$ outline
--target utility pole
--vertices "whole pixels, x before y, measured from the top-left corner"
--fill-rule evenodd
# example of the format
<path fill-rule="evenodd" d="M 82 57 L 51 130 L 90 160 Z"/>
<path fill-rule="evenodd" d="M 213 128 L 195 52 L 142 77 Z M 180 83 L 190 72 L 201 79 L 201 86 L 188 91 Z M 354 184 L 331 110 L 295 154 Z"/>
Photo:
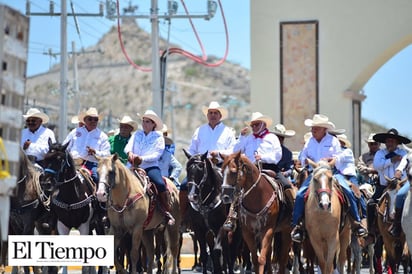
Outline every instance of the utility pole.
<path fill-rule="evenodd" d="M 151 32 L 152 54 L 152 92 L 153 110 L 163 119 L 163 100 L 161 92 L 160 66 L 159 47 L 159 24 L 158 20 L 162 18 L 169 21 L 176 18 L 200 18 L 205 20 L 209 20 L 213 18 L 216 12 L 217 4 L 214 0 L 205 0 L 206 3 L 207 13 L 203 14 L 190 15 L 182 14 L 177 14 L 178 4 L 175 0 L 167 0 L 168 11 L 163 15 L 159 15 L 158 6 L 158 0 L 151 0 L 150 15 L 138 15 L 134 14 L 128 15 L 121 15 L 120 18 L 129 18 L 138 19 L 136 18 L 150 19 L 151 23 Z M 113 20 L 117 18 L 116 6 L 116 2 L 112 0 L 106 0 L 106 17 Z M 129 1 L 129 8 L 124 10 L 135 12 L 136 7 L 132 7 Z"/>
<path fill-rule="evenodd" d="M 67 0 L 61 0 L 61 13 L 54 13 L 54 2 L 50 0 L 49 11 L 48 13 L 31 12 L 30 2 L 31 1 L 27 0 L 26 5 L 26 16 L 60 16 L 61 20 L 60 28 L 61 34 L 61 43 L 60 47 L 61 51 L 60 66 L 60 104 L 59 127 L 58 136 L 61 142 L 67 135 L 67 89 L 68 83 L 67 76 L 68 72 L 67 53 L 67 16 L 98 16 L 103 17 L 103 5 L 101 2 L 99 8 L 99 13 L 67 13 Z"/>

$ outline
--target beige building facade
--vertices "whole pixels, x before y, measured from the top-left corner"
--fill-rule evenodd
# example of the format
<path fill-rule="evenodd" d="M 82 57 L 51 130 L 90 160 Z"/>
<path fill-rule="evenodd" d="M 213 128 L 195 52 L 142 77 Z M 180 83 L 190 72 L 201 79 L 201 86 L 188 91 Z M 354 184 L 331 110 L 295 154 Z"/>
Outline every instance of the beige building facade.
<path fill-rule="evenodd" d="M 288 128 L 296 129 L 297 135 L 287 144 L 293 151 L 302 148 L 303 134 L 309 130 L 303 123 L 306 118 L 312 118 L 315 113 L 325 114 L 334 122 L 337 128 L 344 128 L 353 145 L 355 155 L 360 153 L 361 136 L 360 127 L 362 102 L 365 98 L 362 89 L 375 72 L 397 53 L 412 43 L 412 29 L 410 24 L 412 17 L 412 1 L 406 0 L 387 1 L 381 0 L 346 1 L 312 0 L 301 1 L 293 0 L 260 0 L 250 2 L 251 16 L 251 111 L 260 111 L 273 117 L 275 122 L 281 122 Z M 390 98 L 390 89 L 387 94 L 380 94 Z"/>

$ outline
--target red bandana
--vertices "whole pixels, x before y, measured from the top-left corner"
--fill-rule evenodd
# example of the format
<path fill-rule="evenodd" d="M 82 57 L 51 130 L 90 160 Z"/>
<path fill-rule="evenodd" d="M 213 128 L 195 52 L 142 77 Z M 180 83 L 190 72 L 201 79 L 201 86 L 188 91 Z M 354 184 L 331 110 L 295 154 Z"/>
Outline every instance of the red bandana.
<path fill-rule="evenodd" d="M 264 130 L 257 134 L 253 134 L 255 138 L 261 138 L 263 139 L 269 132 L 269 131 L 266 127 Z"/>

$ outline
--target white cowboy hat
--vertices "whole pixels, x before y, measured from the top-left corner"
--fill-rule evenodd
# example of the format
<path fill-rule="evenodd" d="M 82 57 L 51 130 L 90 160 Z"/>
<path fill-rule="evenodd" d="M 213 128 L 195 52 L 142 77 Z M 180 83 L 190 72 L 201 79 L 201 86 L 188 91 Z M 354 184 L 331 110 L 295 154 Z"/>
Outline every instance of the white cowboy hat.
<path fill-rule="evenodd" d="M 335 136 L 342 134 L 343 134 L 347 131 L 344 129 L 328 129 L 328 133 Z"/>
<path fill-rule="evenodd" d="M 306 132 L 304 135 L 304 140 L 305 144 L 312 136 L 312 133 L 310 132 Z"/>
<path fill-rule="evenodd" d="M 133 128 L 132 131 L 135 131 L 136 130 L 138 126 L 136 121 L 133 120 L 130 116 L 126 115 L 124 115 L 121 120 L 118 119 L 119 124 L 126 124 L 132 127 Z"/>
<path fill-rule="evenodd" d="M 251 120 L 246 122 L 245 123 L 250 126 L 251 123 L 255 121 L 261 121 L 265 123 L 267 128 L 269 128 L 272 124 L 273 121 L 272 120 L 269 116 L 263 115 L 262 113 L 258 112 L 253 112 L 252 115 Z"/>
<path fill-rule="evenodd" d="M 172 130 L 168 128 L 169 127 L 165 124 L 163 124 L 162 131 L 162 133 L 172 133 Z"/>
<path fill-rule="evenodd" d="M 31 117 L 40 118 L 42 120 L 42 124 L 46 124 L 49 120 L 49 119 L 48 115 L 40 111 L 39 109 L 35 108 L 30 108 L 24 116 L 23 114 L 24 119 L 26 120 Z"/>
<path fill-rule="evenodd" d="M 328 117 L 324 115 L 320 114 L 315 114 L 313 117 L 313 119 L 306 119 L 304 122 L 305 126 L 312 127 L 320 127 L 327 128 L 328 130 L 336 128 L 335 127 L 335 125 L 331 122 L 330 122 Z"/>
<path fill-rule="evenodd" d="M 163 127 L 163 123 L 160 117 L 152 110 L 147 110 L 142 116 L 142 118 L 146 118 L 152 120 L 155 124 L 156 125 L 155 130 L 160 131 L 161 131 Z M 139 115 L 138 113 L 137 115 Z"/>
<path fill-rule="evenodd" d="M 227 109 L 222 106 L 217 102 L 216 101 L 212 101 L 209 105 L 210 106 L 204 106 L 202 107 L 202 111 L 206 117 L 208 112 L 208 111 L 212 109 L 214 110 L 218 110 L 221 114 L 221 120 L 223 120 L 227 118 L 228 117 L 228 113 Z"/>
<path fill-rule="evenodd" d="M 103 117 L 103 116 L 99 114 L 96 108 L 95 107 L 90 107 L 86 112 L 85 110 L 84 115 L 82 121 L 85 122 L 85 118 L 88 117 L 97 117 L 100 121 Z M 80 117 L 79 118 L 80 120 Z"/>
<path fill-rule="evenodd" d="M 340 142 L 343 142 L 345 147 L 350 148 L 351 146 L 351 142 L 350 142 L 345 134 L 340 134 L 336 136 Z"/>
<path fill-rule="evenodd" d="M 276 135 L 284 137 L 291 137 L 295 135 L 297 133 L 293 130 L 287 130 L 283 124 L 279 124 L 275 125 L 273 130 L 272 132 Z"/>
<path fill-rule="evenodd" d="M 380 143 L 385 143 L 387 138 L 392 138 L 398 140 L 400 144 L 407 144 L 411 142 L 411 140 L 403 136 L 399 135 L 397 130 L 395 128 L 391 128 L 387 133 L 378 133 L 373 136 L 373 140 Z"/>
<path fill-rule="evenodd" d="M 375 143 L 376 141 L 372 138 L 377 134 L 373 133 L 370 133 L 370 134 L 366 140 L 365 138 L 365 142 L 368 143 Z"/>

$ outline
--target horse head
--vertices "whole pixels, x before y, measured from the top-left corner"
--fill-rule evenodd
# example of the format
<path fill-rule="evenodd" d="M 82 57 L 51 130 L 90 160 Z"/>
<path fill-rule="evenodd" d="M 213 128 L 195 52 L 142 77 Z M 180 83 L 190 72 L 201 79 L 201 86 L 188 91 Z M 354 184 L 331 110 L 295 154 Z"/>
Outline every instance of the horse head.
<path fill-rule="evenodd" d="M 189 159 L 186 165 L 187 177 L 187 181 L 189 192 L 188 199 L 194 204 L 198 206 L 209 207 L 213 207 L 217 205 L 220 200 L 221 188 L 221 184 L 222 178 L 220 173 L 208 157 L 208 152 L 201 154 L 191 155 L 185 149 L 184 152 Z"/>
<path fill-rule="evenodd" d="M 110 190 L 115 188 L 116 184 L 116 169 L 115 165 L 118 158 L 117 152 L 113 155 L 108 157 L 98 157 L 99 162 L 98 165 L 98 171 L 100 180 L 99 181 L 98 188 L 96 193 L 97 199 L 101 202 L 106 202 L 108 197 Z"/>
<path fill-rule="evenodd" d="M 313 172 L 313 176 L 311 182 L 312 190 L 316 195 L 318 201 L 318 205 L 320 209 L 327 210 L 331 210 L 331 197 L 333 186 L 334 179 L 332 169 L 328 163 L 322 161 L 317 163 L 316 167 Z"/>
<path fill-rule="evenodd" d="M 227 156 L 221 155 L 224 160 L 222 167 L 223 177 L 223 181 L 222 188 L 224 195 L 224 202 L 231 203 L 235 195 L 239 195 L 242 189 L 246 190 L 250 189 L 254 185 L 259 182 L 260 176 L 260 172 L 256 165 L 255 165 L 244 155 L 240 151 Z"/>
<path fill-rule="evenodd" d="M 48 140 L 49 146 L 49 150 L 46 154 L 44 158 L 45 166 L 44 172 L 43 179 L 46 184 L 49 183 L 53 185 L 58 182 L 61 182 L 65 180 L 65 176 L 70 170 L 72 175 L 76 175 L 75 169 L 74 162 L 67 149 L 69 142 L 65 144 L 56 143 L 52 143 L 51 139 Z"/>

